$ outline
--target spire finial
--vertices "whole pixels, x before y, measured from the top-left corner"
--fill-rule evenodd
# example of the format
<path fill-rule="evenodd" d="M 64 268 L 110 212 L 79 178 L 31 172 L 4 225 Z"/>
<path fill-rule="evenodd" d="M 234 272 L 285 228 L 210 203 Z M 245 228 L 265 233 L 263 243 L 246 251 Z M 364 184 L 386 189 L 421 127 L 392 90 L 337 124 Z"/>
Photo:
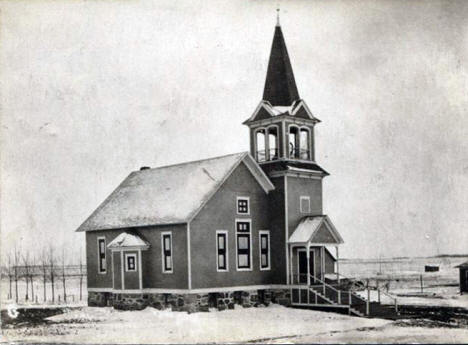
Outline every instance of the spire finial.
<path fill-rule="evenodd" d="M 280 10 L 279 5 L 276 10 L 277 12 L 277 21 L 276 26 L 280 26 Z"/>

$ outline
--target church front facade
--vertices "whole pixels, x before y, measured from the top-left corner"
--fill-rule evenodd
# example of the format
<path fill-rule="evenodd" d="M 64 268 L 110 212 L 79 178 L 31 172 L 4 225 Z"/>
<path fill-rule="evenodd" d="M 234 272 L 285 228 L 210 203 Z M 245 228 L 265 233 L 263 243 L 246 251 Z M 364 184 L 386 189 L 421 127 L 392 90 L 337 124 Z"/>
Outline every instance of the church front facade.
<path fill-rule="evenodd" d="M 280 24 L 275 27 L 263 98 L 252 115 L 244 123 L 250 131 L 250 151 L 152 169 L 146 167 L 131 173 L 78 229 L 86 233 L 88 288 L 88 304 L 92 306 L 112 306 L 123 309 L 140 309 L 150 305 L 160 309 L 170 307 L 175 310 L 198 311 L 214 307 L 221 309 L 232 308 L 237 303 L 246 307 L 272 303 L 317 306 L 329 305 L 350 307 L 354 302 L 352 293 L 339 289 L 338 248 L 344 241 L 322 207 L 322 180 L 329 174 L 316 163 L 314 129 L 319 122 L 299 95 Z"/>

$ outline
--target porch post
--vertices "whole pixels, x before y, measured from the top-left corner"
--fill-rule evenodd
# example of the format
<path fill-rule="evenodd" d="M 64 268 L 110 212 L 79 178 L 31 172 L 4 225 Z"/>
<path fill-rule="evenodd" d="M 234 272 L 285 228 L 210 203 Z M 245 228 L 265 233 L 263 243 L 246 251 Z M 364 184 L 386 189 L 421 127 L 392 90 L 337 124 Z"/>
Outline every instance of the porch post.
<path fill-rule="evenodd" d="M 293 258 L 293 248 L 292 244 L 288 244 L 289 246 L 289 257 L 290 275 L 290 284 L 294 284 L 293 264 L 292 260 Z"/>
<path fill-rule="evenodd" d="M 337 279 L 337 283 L 340 284 L 340 280 L 339 267 L 339 247 L 337 246 L 335 246 L 336 250 L 336 269 Z"/>
<path fill-rule="evenodd" d="M 307 266 L 307 284 L 308 286 L 312 285 L 310 283 L 310 241 L 308 241 L 307 244 L 306 248 Z"/>
<path fill-rule="evenodd" d="M 320 280 L 321 278 L 324 282 L 325 280 L 324 274 L 325 272 L 325 266 L 324 268 L 325 261 L 324 257 L 325 255 L 324 250 L 324 246 L 322 246 L 320 247 L 321 259 L 321 275 Z"/>

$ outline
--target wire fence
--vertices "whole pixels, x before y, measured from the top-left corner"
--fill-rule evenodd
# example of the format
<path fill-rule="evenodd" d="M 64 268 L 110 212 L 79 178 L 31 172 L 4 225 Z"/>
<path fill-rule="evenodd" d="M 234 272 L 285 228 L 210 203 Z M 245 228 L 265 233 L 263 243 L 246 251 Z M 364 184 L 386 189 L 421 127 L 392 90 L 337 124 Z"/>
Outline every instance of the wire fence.
<path fill-rule="evenodd" d="M 17 265 L 5 266 L 1 268 L 2 293 L 1 298 L 4 302 L 9 301 L 17 303 L 36 304 L 44 303 L 61 304 L 77 303 L 86 299 L 86 277 L 87 273 L 85 265 L 66 265 L 43 264 L 39 265 Z"/>

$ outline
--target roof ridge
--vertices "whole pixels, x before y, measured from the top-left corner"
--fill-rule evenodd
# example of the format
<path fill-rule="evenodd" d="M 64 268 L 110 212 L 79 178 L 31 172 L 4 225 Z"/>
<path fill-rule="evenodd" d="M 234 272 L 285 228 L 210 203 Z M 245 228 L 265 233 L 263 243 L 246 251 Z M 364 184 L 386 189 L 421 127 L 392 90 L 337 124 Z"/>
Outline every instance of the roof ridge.
<path fill-rule="evenodd" d="M 177 163 L 173 164 L 165 165 L 143 170 L 136 170 L 131 172 L 133 172 L 148 171 L 165 168 L 174 167 L 188 164 L 201 162 L 211 160 L 223 158 L 237 155 L 242 156 L 248 153 L 247 151 L 243 151 L 241 152 L 213 157 L 184 162 Z"/>

